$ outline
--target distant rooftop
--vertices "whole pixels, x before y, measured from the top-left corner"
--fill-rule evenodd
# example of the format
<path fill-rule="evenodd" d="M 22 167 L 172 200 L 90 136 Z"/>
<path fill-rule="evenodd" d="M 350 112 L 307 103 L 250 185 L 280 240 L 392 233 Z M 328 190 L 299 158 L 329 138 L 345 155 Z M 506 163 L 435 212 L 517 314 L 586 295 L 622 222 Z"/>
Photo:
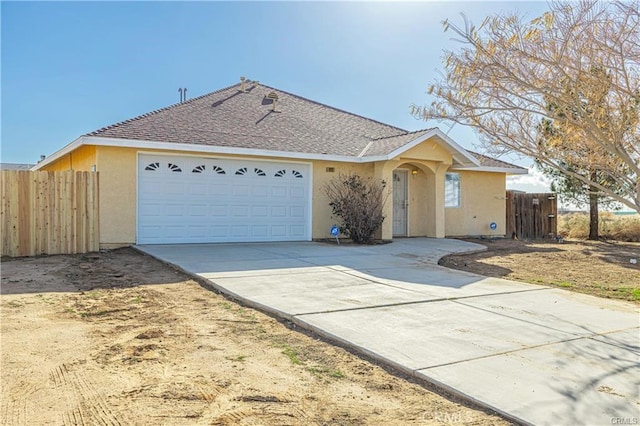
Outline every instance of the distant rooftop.
<path fill-rule="evenodd" d="M 31 164 L 9 163 L 8 163 L 0 163 L 0 170 L 28 170 L 30 169 L 35 165 Z"/>

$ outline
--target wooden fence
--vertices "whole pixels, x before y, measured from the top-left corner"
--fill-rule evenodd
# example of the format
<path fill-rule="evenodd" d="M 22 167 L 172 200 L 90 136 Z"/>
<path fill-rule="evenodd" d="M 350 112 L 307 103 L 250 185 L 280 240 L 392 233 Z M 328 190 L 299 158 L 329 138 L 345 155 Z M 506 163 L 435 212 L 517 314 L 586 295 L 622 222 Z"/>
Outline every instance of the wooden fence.
<path fill-rule="evenodd" d="M 556 194 L 550 193 L 526 193 L 515 191 L 507 191 L 506 210 L 506 225 L 507 237 L 515 237 L 522 239 L 553 238 L 557 233 L 557 199 Z"/>
<path fill-rule="evenodd" d="M 14 256 L 30 256 L 44 254 L 61 254 L 82 253 L 99 250 L 99 190 L 98 173 L 66 171 L 62 172 L 1 171 L 2 202 L 1 206 L 2 232 L 2 242 L 0 255 Z"/>

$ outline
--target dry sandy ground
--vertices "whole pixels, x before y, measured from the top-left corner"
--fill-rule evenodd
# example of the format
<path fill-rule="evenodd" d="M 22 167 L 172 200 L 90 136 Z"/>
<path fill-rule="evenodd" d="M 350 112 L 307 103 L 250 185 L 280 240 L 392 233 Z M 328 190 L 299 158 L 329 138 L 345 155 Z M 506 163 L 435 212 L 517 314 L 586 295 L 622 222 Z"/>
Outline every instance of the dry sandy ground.
<path fill-rule="evenodd" d="M 595 241 L 565 241 L 561 243 L 546 241 L 522 241 L 506 239 L 486 240 L 468 239 L 468 241 L 483 244 L 489 249 L 485 252 L 467 255 L 451 255 L 441 259 L 440 264 L 452 268 L 471 272 L 487 276 L 497 277 L 556 287 L 602 297 L 632 301 L 640 304 L 640 243 L 607 242 Z M 637 260 L 635 264 L 631 263 L 633 259 Z"/>
<path fill-rule="evenodd" d="M 204 288 L 186 276 L 129 248 L 99 254 L 29 258 L 3 261 L 1 296 L 1 401 L 0 422 L 4 425 L 180 425 L 184 424 L 237 425 L 357 425 L 461 424 L 484 425 L 507 424 L 501 418 L 467 407 L 390 373 L 344 350 L 297 331 L 258 311 L 244 308 Z"/>

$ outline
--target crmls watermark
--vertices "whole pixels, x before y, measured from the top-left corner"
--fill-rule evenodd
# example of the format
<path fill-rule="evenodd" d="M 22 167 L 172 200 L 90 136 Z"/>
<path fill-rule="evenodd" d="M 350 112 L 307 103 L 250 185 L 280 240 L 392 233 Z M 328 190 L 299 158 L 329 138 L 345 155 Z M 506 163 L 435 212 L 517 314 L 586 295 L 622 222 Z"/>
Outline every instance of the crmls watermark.
<path fill-rule="evenodd" d="M 426 420 L 432 420 L 447 424 L 456 424 L 471 423 L 474 419 L 473 414 L 468 412 L 452 412 L 437 411 L 433 412 L 424 412 L 422 417 Z"/>
<path fill-rule="evenodd" d="M 638 425 L 639 423 L 638 418 L 636 417 L 611 417 L 610 421 L 612 425 Z"/>

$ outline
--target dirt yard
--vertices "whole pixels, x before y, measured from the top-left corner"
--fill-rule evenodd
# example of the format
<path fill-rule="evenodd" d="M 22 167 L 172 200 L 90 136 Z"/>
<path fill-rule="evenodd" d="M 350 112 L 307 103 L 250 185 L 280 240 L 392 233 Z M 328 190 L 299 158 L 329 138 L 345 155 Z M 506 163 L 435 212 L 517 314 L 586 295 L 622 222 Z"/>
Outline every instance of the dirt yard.
<path fill-rule="evenodd" d="M 545 241 L 532 242 L 506 239 L 489 240 L 467 239 L 469 241 L 485 245 L 489 251 L 468 255 L 455 255 L 447 256 L 440 261 L 441 265 L 456 269 L 493 277 L 498 277 L 537 284 L 553 286 L 602 297 L 632 301 L 640 305 L 640 243 L 629 243 L 586 241 L 565 241 L 561 243 Z M 635 265 L 631 259 L 636 259 Z"/>
<path fill-rule="evenodd" d="M 270 317 L 237 304 L 200 286 L 188 277 L 129 248 L 99 254 L 26 258 L 1 262 L 1 425 L 33 425 L 52 424 L 75 425 L 358 425 L 459 424 L 488 425 L 507 424 L 501 419 L 461 404 L 394 375 L 342 349 L 292 329 Z"/>

